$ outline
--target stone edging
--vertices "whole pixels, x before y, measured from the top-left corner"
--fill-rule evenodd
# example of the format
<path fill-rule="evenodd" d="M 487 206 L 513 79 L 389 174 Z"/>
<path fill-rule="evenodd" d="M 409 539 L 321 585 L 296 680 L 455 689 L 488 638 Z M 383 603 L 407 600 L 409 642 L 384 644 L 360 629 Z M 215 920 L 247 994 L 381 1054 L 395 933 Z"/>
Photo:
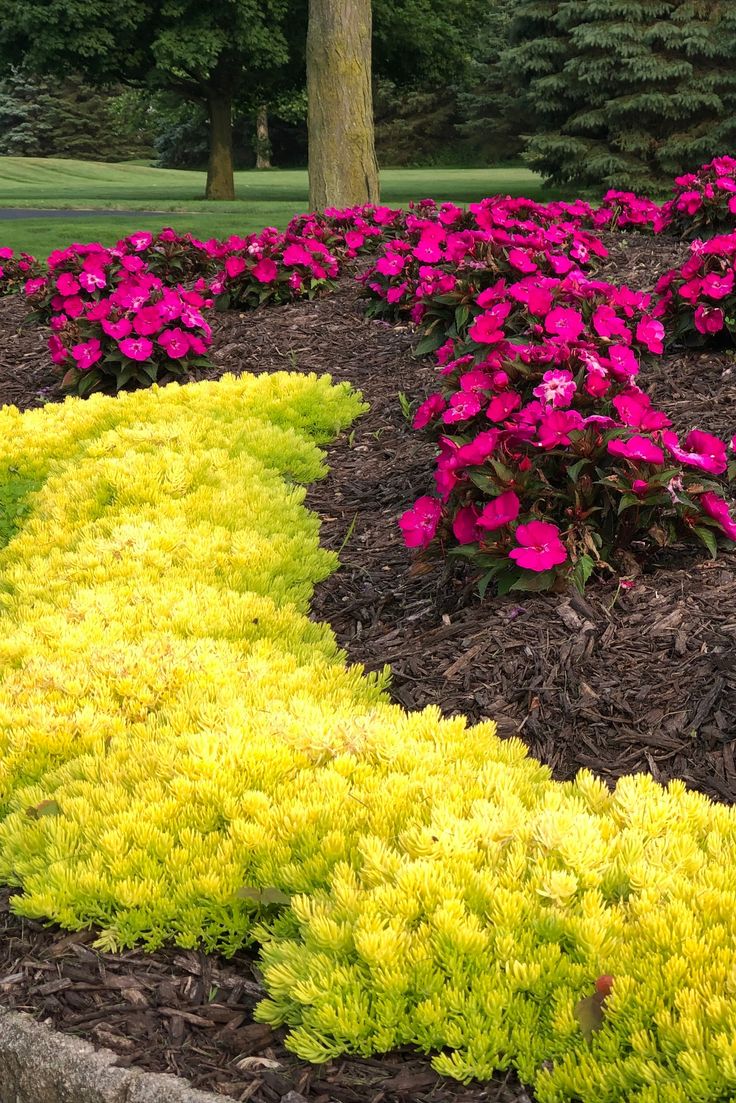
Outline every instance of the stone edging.
<path fill-rule="evenodd" d="M 222 1103 L 222 1096 L 194 1089 L 184 1080 L 172 1075 L 151 1073 L 140 1069 L 116 1067 L 117 1056 L 109 1050 L 96 1048 L 87 1041 L 57 1032 L 26 1014 L 4 1009 L 0 1005 L 0 1103 Z"/>

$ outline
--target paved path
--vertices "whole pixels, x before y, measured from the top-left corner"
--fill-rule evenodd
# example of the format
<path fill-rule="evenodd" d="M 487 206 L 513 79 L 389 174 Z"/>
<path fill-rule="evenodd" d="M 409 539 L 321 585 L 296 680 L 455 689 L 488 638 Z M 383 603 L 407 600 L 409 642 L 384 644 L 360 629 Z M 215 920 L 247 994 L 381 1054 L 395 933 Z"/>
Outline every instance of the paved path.
<path fill-rule="evenodd" d="M 73 209 L 43 209 L 21 208 L 6 208 L 0 207 L 0 220 L 12 220 L 28 218 L 58 218 L 81 217 L 92 218 L 110 216 L 128 217 L 149 216 L 170 216 L 173 212 L 162 212 L 141 210 L 131 211 L 126 210 L 96 209 L 87 210 Z"/>

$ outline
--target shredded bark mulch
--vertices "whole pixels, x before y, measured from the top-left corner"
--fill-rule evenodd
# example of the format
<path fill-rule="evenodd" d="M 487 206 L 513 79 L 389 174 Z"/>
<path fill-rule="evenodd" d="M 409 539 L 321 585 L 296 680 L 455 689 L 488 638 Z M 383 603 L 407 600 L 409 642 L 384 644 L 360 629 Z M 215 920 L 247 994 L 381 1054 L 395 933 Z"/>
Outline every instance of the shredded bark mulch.
<path fill-rule="evenodd" d="M 587 767 L 612 784 L 623 774 L 644 771 L 665 783 L 675 777 L 718 801 L 736 802 L 736 555 L 723 552 L 715 562 L 689 549 L 670 549 L 642 568 L 633 559 L 625 565 L 631 589 L 613 582 L 592 584 L 584 595 L 521 595 L 479 600 L 460 570 L 413 560 L 405 548 L 395 521 L 415 497 L 431 489 L 433 448 L 411 431 L 400 409 L 400 392 L 416 403 L 434 388 L 432 366 L 412 359 L 410 330 L 364 319 L 355 282 L 347 276 L 336 293 L 317 302 L 216 317 L 211 377 L 225 372 L 291 370 L 327 372 L 360 388 L 372 409 L 329 450 L 330 476 L 309 490 L 307 504 L 323 516 L 322 542 L 340 551 L 341 567 L 315 594 L 312 616 L 330 623 L 350 659 L 373 670 L 391 664 L 393 698 L 411 709 L 434 703 L 447 714 L 463 713 L 473 721 L 493 717 L 502 736 L 516 735 L 562 780 Z M 231 960 L 174 950 L 110 955 L 93 950 L 94 933 L 69 934 L 12 916 L 8 891 L 0 892 L 0 1001 L 113 1049 L 123 1063 L 185 1075 L 197 1086 L 254 1103 L 406 1103 L 531 1103 L 533 1096 L 511 1077 L 465 1086 L 436 1077 L 425 1058 L 402 1052 L 370 1060 L 346 1059 L 316 1069 L 287 1054 L 281 1035 L 252 1022 L 252 1011 L 262 992 L 253 958 L 244 953 Z M 736 359 L 727 353 L 677 352 L 648 369 L 641 382 L 679 430 L 698 426 L 729 438 L 736 430 Z M 16 298 L 0 301 L 0 401 L 28 408 L 57 399 L 42 330 L 21 328 L 22 305 Z M 645 288 L 659 272 L 684 258 L 686 246 L 637 234 L 609 234 L 611 257 L 601 276 Z"/>

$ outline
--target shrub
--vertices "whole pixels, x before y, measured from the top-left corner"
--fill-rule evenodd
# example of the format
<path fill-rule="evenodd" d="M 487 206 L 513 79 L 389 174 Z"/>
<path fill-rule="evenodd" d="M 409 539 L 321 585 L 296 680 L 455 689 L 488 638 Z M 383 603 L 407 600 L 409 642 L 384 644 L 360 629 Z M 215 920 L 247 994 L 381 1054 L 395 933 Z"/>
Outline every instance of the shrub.
<path fill-rule="evenodd" d="M 728 236 L 715 237 L 706 242 L 694 241 L 690 248 L 690 256 L 680 269 L 673 269 L 664 274 L 656 284 L 655 292 L 660 296 L 653 311 L 666 325 L 668 344 L 680 344 L 694 346 L 736 344 L 736 232 Z"/>

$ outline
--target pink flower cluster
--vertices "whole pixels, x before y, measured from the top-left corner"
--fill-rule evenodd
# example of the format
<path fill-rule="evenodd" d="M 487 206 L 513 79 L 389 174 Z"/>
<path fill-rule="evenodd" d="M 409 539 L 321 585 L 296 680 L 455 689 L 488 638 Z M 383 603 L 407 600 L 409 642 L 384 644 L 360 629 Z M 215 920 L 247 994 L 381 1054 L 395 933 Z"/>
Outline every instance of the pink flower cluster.
<path fill-rule="evenodd" d="M 146 386 L 157 380 L 180 377 L 193 365 L 205 365 L 212 332 L 202 313 L 213 302 L 195 290 L 165 286 L 161 278 L 150 272 L 139 250 L 122 247 L 107 250 L 98 243 L 71 246 L 50 254 L 48 276 L 28 280 L 24 288 L 30 304 L 42 314 L 48 313 L 52 333 L 48 341 L 51 359 L 63 375 L 62 386 L 83 395 L 99 390 Z"/>
<path fill-rule="evenodd" d="M 324 242 L 315 237 L 287 232 L 283 233 L 273 228 L 268 228 L 245 238 L 232 237 L 225 242 L 220 257 L 221 268 L 209 284 L 209 290 L 215 297 L 215 304 L 218 309 L 255 307 L 269 302 L 274 303 L 290 301 L 297 298 L 312 298 L 320 291 L 331 287 L 339 273 L 339 263 Z"/>
<path fill-rule="evenodd" d="M 33 255 L 23 252 L 16 256 L 12 248 L 0 247 L 0 296 L 10 294 L 19 290 L 29 278 L 41 275 L 41 266 Z"/>
<path fill-rule="evenodd" d="M 592 215 L 591 224 L 596 229 L 622 229 L 626 228 L 643 229 L 650 229 L 657 233 L 661 232 L 667 224 L 667 218 L 661 205 L 646 197 L 639 196 L 634 193 L 614 190 L 609 190 L 604 196 L 600 205 Z"/>
<path fill-rule="evenodd" d="M 660 278 L 654 288 L 659 297 L 652 313 L 665 323 L 670 342 L 696 346 L 715 343 L 724 344 L 736 344 L 736 232 L 729 235 L 713 237 L 706 242 L 695 240 L 690 247 L 690 256 L 680 268 L 670 270 Z"/>
<path fill-rule="evenodd" d="M 689 238 L 705 237 L 732 232 L 736 227 L 736 158 L 729 156 L 721 156 L 702 166 L 697 172 L 675 178 L 674 197 L 662 207 L 662 224 L 670 231 Z"/>
<path fill-rule="evenodd" d="M 424 309 L 410 312 L 436 349 L 441 387 L 418 408 L 412 427 L 432 431 L 440 444 L 435 473 L 436 496 L 423 496 L 399 520 L 407 546 L 425 548 L 434 542 L 474 562 L 483 588 L 493 580 L 501 593 L 511 589 L 540 589 L 571 580 L 581 587 L 593 569 L 611 570 L 621 549 L 655 531 L 669 542 L 696 537 L 713 552 L 716 534 L 736 538 L 720 479 L 729 466 L 725 444 L 703 430 L 692 430 L 682 443 L 665 414 L 656 409 L 636 381 L 642 359 L 662 354 L 666 333 L 651 296 L 589 278 L 577 266 L 562 277 L 526 271 L 523 263 L 501 277 L 494 254 L 492 276 L 475 267 L 467 272 L 436 259 L 432 288 L 422 272 L 412 294 Z M 389 280 L 403 274 L 417 247 L 411 239 L 411 252 L 398 241 L 388 246 L 374 269 Z M 393 255 L 405 262 L 398 274 L 388 270 Z"/>

